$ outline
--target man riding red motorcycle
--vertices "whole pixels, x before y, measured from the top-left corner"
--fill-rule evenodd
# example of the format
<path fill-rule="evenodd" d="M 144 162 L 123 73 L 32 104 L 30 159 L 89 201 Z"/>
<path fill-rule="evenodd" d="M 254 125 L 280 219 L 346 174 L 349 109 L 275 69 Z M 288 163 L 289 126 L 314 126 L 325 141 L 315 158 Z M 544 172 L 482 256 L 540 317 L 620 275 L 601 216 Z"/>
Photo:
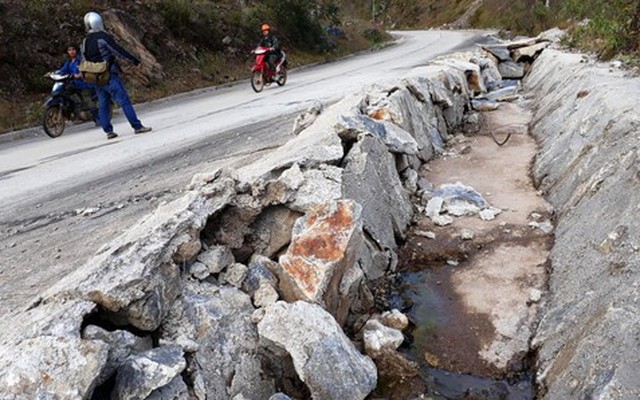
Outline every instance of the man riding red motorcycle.
<path fill-rule="evenodd" d="M 261 28 L 262 32 L 262 36 L 260 41 L 257 47 L 265 47 L 270 49 L 267 55 L 267 61 L 271 69 L 276 71 L 276 81 L 277 79 L 277 74 L 279 71 L 279 66 L 276 65 L 276 63 L 281 57 L 282 59 L 282 54 L 279 41 L 275 35 L 271 32 L 271 28 L 269 24 L 263 24 Z"/>
<path fill-rule="evenodd" d="M 256 56 L 252 71 L 251 85 L 255 92 L 261 92 L 265 86 L 267 86 L 274 82 L 279 86 L 283 86 L 286 82 L 287 78 L 287 58 L 285 53 L 281 50 L 279 41 L 273 34 L 269 25 L 265 23 L 262 27 L 262 36 L 257 48 L 252 53 Z"/>

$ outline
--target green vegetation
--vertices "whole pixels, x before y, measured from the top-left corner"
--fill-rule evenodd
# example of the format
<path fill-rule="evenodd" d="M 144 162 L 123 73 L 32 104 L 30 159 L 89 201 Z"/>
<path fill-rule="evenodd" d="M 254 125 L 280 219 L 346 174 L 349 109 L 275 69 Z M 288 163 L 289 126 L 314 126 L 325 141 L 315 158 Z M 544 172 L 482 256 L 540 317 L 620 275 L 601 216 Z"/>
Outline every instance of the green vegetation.
<path fill-rule="evenodd" d="M 556 26 L 567 28 L 571 34 L 568 44 L 584 50 L 597 52 L 604 60 L 617 56 L 629 57 L 637 59 L 640 46 L 640 2 L 634 0 L 551 0 L 548 9 L 543 0 L 485 0 L 484 4 L 471 20 L 473 26 L 481 28 L 502 28 L 517 34 L 535 35 L 541 31 Z"/>

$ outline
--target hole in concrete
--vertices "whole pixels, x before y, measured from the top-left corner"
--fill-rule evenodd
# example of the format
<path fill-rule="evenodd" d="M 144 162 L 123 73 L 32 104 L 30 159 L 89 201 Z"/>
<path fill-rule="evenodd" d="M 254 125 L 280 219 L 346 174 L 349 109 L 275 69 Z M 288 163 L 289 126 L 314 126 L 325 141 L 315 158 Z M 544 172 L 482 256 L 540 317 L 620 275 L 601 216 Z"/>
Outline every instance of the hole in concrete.
<path fill-rule="evenodd" d="M 115 389 L 117 373 L 114 373 L 107 381 L 100 385 L 95 388 L 92 395 L 90 399 L 93 400 L 98 400 L 111 399 L 113 390 Z"/>
<path fill-rule="evenodd" d="M 107 331 L 112 332 L 118 330 L 127 331 L 139 337 L 145 337 L 150 335 L 150 332 L 146 332 L 128 324 L 119 324 L 116 322 L 123 318 L 114 313 L 104 309 L 100 306 L 98 306 L 98 310 L 86 316 L 85 317 L 81 326 L 81 331 L 83 331 L 87 326 L 92 325 L 99 327 Z"/>

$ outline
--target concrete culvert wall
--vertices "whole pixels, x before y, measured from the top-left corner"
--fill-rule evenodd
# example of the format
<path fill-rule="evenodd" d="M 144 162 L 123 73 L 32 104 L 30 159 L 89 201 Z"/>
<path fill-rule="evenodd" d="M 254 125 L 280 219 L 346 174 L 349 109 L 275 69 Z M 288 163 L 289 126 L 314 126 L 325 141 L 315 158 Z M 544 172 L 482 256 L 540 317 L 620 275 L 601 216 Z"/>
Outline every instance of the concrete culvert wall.
<path fill-rule="evenodd" d="M 532 131 L 540 146 L 534 169 L 534 176 L 541 189 L 556 208 L 557 219 L 556 242 L 551 253 L 550 295 L 546 311 L 533 343 L 539 350 L 538 377 L 544 399 L 635 399 L 640 397 L 640 375 L 638 369 L 640 342 L 639 266 L 640 258 L 640 207 L 640 178 L 638 146 L 640 142 L 640 118 L 638 112 L 640 78 L 630 76 L 615 65 L 596 63 L 581 55 L 549 50 L 542 55 L 526 83 L 534 95 L 536 105 Z"/>
<path fill-rule="evenodd" d="M 315 108 L 295 130 L 299 134 L 279 149 L 237 170 L 223 169 L 195 176 L 185 197 L 165 205 L 104 248 L 82 268 L 60 282 L 23 311 L 11 316 L 0 335 L 0 393 L 2 398 L 19 398 L 26 392 L 36 397 L 95 398 L 111 393 L 115 398 L 184 399 L 266 399 L 282 390 L 293 397 L 327 399 L 363 399 L 376 388 L 379 368 L 413 370 L 418 368 L 396 352 L 409 321 L 397 311 L 373 316 L 374 300 L 368 283 L 396 270 L 396 251 L 415 215 L 410 197 L 432 189 L 419 179 L 418 169 L 442 151 L 452 132 L 464 127 L 472 93 L 485 91 L 499 79 L 496 59 L 478 54 L 456 54 L 414 70 L 402 79 L 377 85 L 347 97 L 318 116 Z"/>

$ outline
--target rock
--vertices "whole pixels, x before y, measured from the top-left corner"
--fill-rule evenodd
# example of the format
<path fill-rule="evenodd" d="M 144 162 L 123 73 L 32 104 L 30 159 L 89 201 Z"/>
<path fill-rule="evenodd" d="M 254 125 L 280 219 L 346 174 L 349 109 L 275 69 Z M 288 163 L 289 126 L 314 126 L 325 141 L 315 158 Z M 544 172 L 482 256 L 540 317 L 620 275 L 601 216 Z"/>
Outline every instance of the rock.
<path fill-rule="evenodd" d="M 130 356 L 118 369 L 115 386 L 113 393 L 113 398 L 121 400 L 136 399 L 142 399 L 146 398 L 155 390 L 166 386 L 186 368 L 186 362 L 184 358 L 182 349 L 176 346 L 171 346 L 152 349 L 142 353 Z"/>
<path fill-rule="evenodd" d="M 242 287 L 243 282 L 246 277 L 248 269 L 245 265 L 238 263 L 234 263 L 224 272 L 220 276 L 220 282 L 228 284 L 238 288 Z"/>
<path fill-rule="evenodd" d="M 404 337 L 401 331 L 396 329 L 391 328 L 384 325 L 379 320 L 371 319 L 365 325 L 363 331 L 364 346 L 366 354 L 375 359 L 380 355 L 383 350 L 391 350 L 395 351 L 402 343 L 404 341 Z"/>
<path fill-rule="evenodd" d="M 178 246 L 173 256 L 174 263 L 180 264 L 185 264 L 195 260 L 202 247 L 202 244 L 199 237 L 199 231 L 191 229 L 180 235 L 178 240 L 181 242 Z"/>
<path fill-rule="evenodd" d="M 517 99 L 517 95 L 519 88 L 518 86 L 509 86 L 504 88 L 498 89 L 483 95 L 483 98 L 489 101 L 499 101 L 497 102 L 511 101 Z"/>
<path fill-rule="evenodd" d="M 320 101 L 316 100 L 312 106 L 308 108 L 305 112 L 297 116 L 294 122 L 292 130 L 292 134 L 296 135 L 305 129 L 313 124 L 324 108 L 322 103 Z"/>
<path fill-rule="evenodd" d="M 433 240 L 436 239 L 436 235 L 434 232 L 428 231 L 414 231 L 415 235 L 428 238 Z"/>
<path fill-rule="evenodd" d="M 481 195 L 471 187 L 458 182 L 454 184 L 444 184 L 434 190 L 433 194 L 434 198 L 441 198 L 443 203 L 442 210 L 453 216 L 475 215 L 479 212 L 481 208 L 486 207 L 487 203 Z"/>
<path fill-rule="evenodd" d="M 427 204 L 426 211 L 425 209 L 425 214 L 432 219 L 433 219 L 438 216 L 439 216 L 442 211 L 442 208 L 444 204 L 444 198 L 437 196 L 432 198 L 431 198 Z"/>
<path fill-rule="evenodd" d="M 222 39 L 222 43 L 226 46 L 229 46 L 232 42 L 232 38 L 228 36 L 226 36 Z"/>
<path fill-rule="evenodd" d="M 481 46 L 482 49 L 488 52 L 502 62 L 507 62 L 512 61 L 510 51 L 506 45 L 492 45 L 490 46 Z"/>
<path fill-rule="evenodd" d="M 447 226 L 453 223 L 453 218 L 447 215 L 439 215 L 437 216 L 432 218 L 432 221 L 438 226 Z"/>
<path fill-rule="evenodd" d="M 278 286 L 278 280 L 275 275 L 279 270 L 280 268 L 277 263 L 267 257 L 259 255 L 253 255 L 250 260 L 245 278 L 242 284 L 242 290 L 249 294 L 251 296 L 263 285 L 269 285 L 275 288 Z"/>
<path fill-rule="evenodd" d="M 464 124 L 463 130 L 465 134 L 469 134 L 470 135 L 479 133 L 482 127 L 482 123 L 480 117 L 480 115 L 476 112 L 472 112 L 465 115 Z"/>
<path fill-rule="evenodd" d="M 351 200 L 341 200 L 318 205 L 311 208 L 308 214 L 298 220 L 294 226 L 292 242 L 287 251 L 280 259 L 281 270 L 279 272 L 280 292 L 287 301 L 303 300 L 320 304 L 342 321 L 346 318 L 346 310 L 339 310 L 340 300 L 338 289 L 343 276 L 348 267 L 354 264 L 362 243 L 362 207 Z"/>
<path fill-rule="evenodd" d="M 116 371 L 119 366 L 131 355 L 141 353 L 152 349 L 153 345 L 152 338 L 149 336 L 142 338 L 127 331 L 117 330 L 111 332 L 94 325 L 89 325 L 83 331 L 83 338 L 94 341 L 99 340 L 109 345 L 109 352 L 108 359 L 96 383 L 100 385 L 107 381 Z"/>
<path fill-rule="evenodd" d="M 165 386 L 155 390 L 144 400 L 190 400 L 189 391 L 187 386 L 181 376 L 176 376 L 170 383 Z"/>
<path fill-rule="evenodd" d="M 204 264 L 199 262 L 194 262 L 189 268 L 189 274 L 193 277 L 199 280 L 204 280 L 210 275 L 210 271 L 208 267 Z"/>
<path fill-rule="evenodd" d="M 554 229 L 553 225 L 550 220 L 546 220 L 542 222 L 541 222 L 538 227 L 546 234 L 548 234 L 552 233 Z"/>
<path fill-rule="evenodd" d="M 538 57 L 541 52 L 547 48 L 551 44 L 548 42 L 542 42 L 531 46 L 523 47 L 513 50 L 513 60 L 517 63 L 526 62 L 531 63 Z"/>
<path fill-rule="evenodd" d="M 535 288 L 531 288 L 533 289 L 530 289 L 529 300 L 532 303 L 538 303 L 541 299 L 543 294 L 541 290 Z"/>
<path fill-rule="evenodd" d="M 339 122 L 336 126 L 336 131 L 341 138 L 346 141 L 354 141 L 362 136 L 369 135 L 377 137 L 384 143 L 391 152 L 410 155 L 416 155 L 418 152 L 418 144 L 414 138 L 408 132 L 396 125 L 386 121 L 379 121 L 364 115 L 356 115 L 354 116 L 342 116 Z"/>
<path fill-rule="evenodd" d="M 287 352 L 292 358 L 296 372 L 311 392 L 311 397 L 317 399 L 338 399 L 342 400 L 363 399 L 377 386 L 377 375 L 375 366 L 371 359 L 360 354 L 331 315 L 316 305 L 299 301 L 291 304 L 279 302 L 267 307 L 265 316 L 257 326 L 260 336 Z"/>
<path fill-rule="evenodd" d="M 405 189 L 411 194 L 417 193 L 418 187 L 417 183 L 419 177 L 418 172 L 412 169 L 407 169 L 402 175 L 405 180 L 404 185 Z"/>
<path fill-rule="evenodd" d="M 303 173 L 304 181 L 297 190 L 293 199 L 286 204 L 287 207 L 299 213 L 306 213 L 312 206 L 325 202 L 342 198 L 343 170 L 334 166 L 322 165 L 317 169 L 308 170 Z M 292 219 L 301 214 L 294 214 L 290 216 Z"/>
<path fill-rule="evenodd" d="M 195 382 L 194 386 L 208 398 L 232 398 L 240 392 L 247 398 L 263 399 L 270 397 L 275 391 L 273 380 L 262 373 L 261 368 L 263 360 L 257 353 L 259 339 L 255 325 L 252 321 L 252 316 L 255 310 L 248 295 L 233 287 L 227 286 L 217 287 L 209 284 L 196 282 L 187 282 L 182 295 L 176 302 L 160 328 L 159 337 L 166 342 L 180 343 L 182 338 L 199 343 L 199 348 L 188 357 L 189 365 L 185 374 L 188 381 Z M 239 379 L 251 383 L 251 388 L 241 385 Z"/>
<path fill-rule="evenodd" d="M 253 303 L 256 308 L 265 307 L 276 302 L 279 298 L 278 292 L 276 290 L 273 286 L 267 283 L 262 283 L 254 294 L 253 297 Z"/>
<path fill-rule="evenodd" d="M 503 79 L 522 79 L 525 74 L 524 65 L 520 63 L 516 63 L 509 61 L 511 62 L 504 62 L 499 64 L 498 68 Z"/>
<path fill-rule="evenodd" d="M 567 32 L 558 28 L 553 28 L 551 29 L 543 32 L 538 35 L 539 40 L 554 42 L 552 43 L 558 43 L 562 41 L 567 35 Z"/>
<path fill-rule="evenodd" d="M 394 310 L 384 312 L 380 318 L 380 322 L 386 326 L 397 330 L 402 331 L 406 329 L 409 325 L 409 321 L 407 316 L 396 309 L 392 309 Z"/>
<path fill-rule="evenodd" d="M 211 274 L 218 274 L 235 262 L 232 252 L 227 247 L 216 245 L 201 253 L 197 257 L 198 261 L 206 266 Z"/>
<path fill-rule="evenodd" d="M 463 229 L 460 233 L 460 235 L 461 239 L 466 240 L 471 240 L 473 239 L 475 235 L 473 230 L 469 229 Z"/>
<path fill-rule="evenodd" d="M 353 200 L 362 206 L 363 228 L 383 251 L 394 250 L 397 246 L 395 237 L 404 237 L 404 233 L 413 216 L 413 211 L 410 199 L 403 187 L 394 165 L 394 159 L 388 152 L 380 140 L 372 137 L 365 137 L 354 145 L 344 161 L 344 168 L 342 190 L 344 197 Z"/>
<path fill-rule="evenodd" d="M 274 206 L 266 209 L 258 216 L 255 222 L 251 224 L 250 232 L 245 239 L 245 244 L 253 249 L 255 253 L 263 255 L 267 257 L 273 257 L 285 248 L 291 241 L 291 231 L 295 222 L 302 214 L 287 207 L 283 206 Z M 310 200 L 306 200 L 296 202 L 303 208 L 308 207 Z M 295 190 L 303 186 L 304 178 L 301 172 L 300 174 L 301 181 Z M 305 185 L 303 192 L 307 190 L 307 186 Z M 302 192 L 297 195 L 302 196 Z"/>
<path fill-rule="evenodd" d="M 497 110 L 500 106 L 499 102 L 484 100 L 474 100 L 476 99 L 472 100 L 472 106 L 474 110 L 483 112 L 489 111 L 493 111 Z"/>
<path fill-rule="evenodd" d="M 290 397 L 285 394 L 281 393 L 276 393 L 268 400 L 292 400 Z"/>
<path fill-rule="evenodd" d="M 409 378 L 417 376 L 420 370 L 420 366 L 416 363 L 408 360 L 401 354 L 397 351 L 385 348 L 383 349 L 375 360 L 379 376 L 382 378 L 391 379 L 392 381 L 403 382 Z"/>
<path fill-rule="evenodd" d="M 495 219 L 497 215 L 501 213 L 503 211 L 501 210 L 493 207 L 482 210 L 479 214 L 480 218 L 484 221 L 489 221 Z"/>

